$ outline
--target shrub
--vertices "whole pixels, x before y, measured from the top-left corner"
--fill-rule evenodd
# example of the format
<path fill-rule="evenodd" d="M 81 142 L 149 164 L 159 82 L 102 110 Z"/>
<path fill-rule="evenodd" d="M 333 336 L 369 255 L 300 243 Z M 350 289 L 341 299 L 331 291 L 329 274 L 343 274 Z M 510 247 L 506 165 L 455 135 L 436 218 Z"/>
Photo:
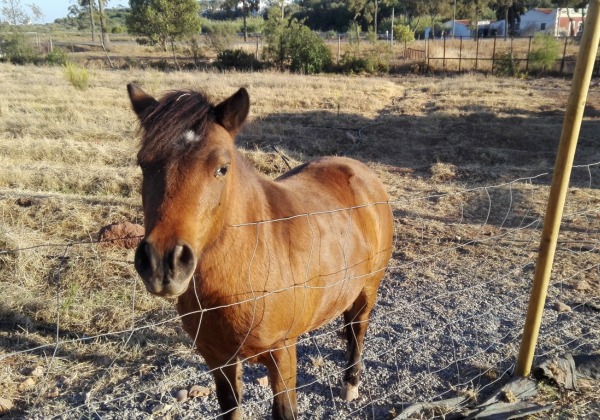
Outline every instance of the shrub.
<path fill-rule="evenodd" d="M 114 26 L 111 30 L 112 33 L 115 34 L 120 34 L 125 33 L 125 27 L 123 26 Z"/>
<path fill-rule="evenodd" d="M 166 59 L 159 59 L 161 60 L 152 61 L 147 65 L 150 65 L 148 66 L 157 70 L 166 72 L 171 70 L 173 69 L 173 65 L 169 63 Z"/>
<path fill-rule="evenodd" d="M 200 44 L 198 41 L 197 37 L 192 37 L 189 41 L 188 46 L 189 44 L 189 52 L 193 58 L 194 59 L 194 63 L 196 67 L 200 64 L 200 59 L 205 56 L 204 55 Z"/>
<path fill-rule="evenodd" d="M 338 38 L 338 34 L 337 32 L 333 30 L 330 30 L 326 32 L 324 36 L 326 40 L 337 40 Z"/>
<path fill-rule="evenodd" d="M 555 65 L 556 61 L 560 56 L 560 46 L 557 40 L 552 35 L 537 34 L 534 39 L 533 44 L 533 49 L 529 56 L 532 68 L 536 70 L 543 71 L 550 69 Z"/>
<path fill-rule="evenodd" d="M 230 49 L 224 50 L 218 53 L 216 64 L 219 69 L 232 69 L 244 71 L 256 70 L 261 68 L 261 62 L 255 58 L 254 54 L 238 49 L 233 50 Z"/>
<path fill-rule="evenodd" d="M 262 33 L 265 28 L 265 21 L 262 17 L 258 16 L 259 17 L 251 17 L 247 18 L 246 27 L 247 25 L 247 32 L 251 34 L 254 33 Z M 243 31 L 243 19 L 238 19 L 241 25 L 239 32 Z"/>
<path fill-rule="evenodd" d="M 50 65 L 57 65 L 64 66 L 67 64 L 67 60 L 68 60 L 67 54 L 63 49 L 59 48 L 54 48 L 53 51 L 49 52 L 46 56 L 46 62 Z"/>
<path fill-rule="evenodd" d="M 353 74 L 370 73 L 368 74 L 375 72 L 374 62 L 369 60 L 366 58 L 353 56 L 352 54 L 344 54 L 340 62 L 341 70 L 345 73 Z"/>
<path fill-rule="evenodd" d="M 230 25 L 214 25 L 207 34 L 207 40 L 208 46 L 218 54 L 220 52 L 231 48 L 236 36 L 236 33 Z"/>
<path fill-rule="evenodd" d="M 134 39 L 138 45 L 143 45 L 141 46 L 148 45 L 155 45 L 155 42 L 154 42 L 147 38 L 138 37 Z"/>
<path fill-rule="evenodd" d="M 64 67 L 64 72 L 65 76 L 72 86 L 79 90 L 83 91 L 87 89 L 89 85 L 89 75 L 86 69 L 72 62 L 67 62 Z"/>
<path fill-rule="evenodd" d="M 302 72 L 306 74 L 321 72 L 331 65 L 332 59 L 331 51 L 327 46 L 320 36 L 302 24 L 298 23 L 290 26 L 286 34 L 286 41 L 288 45 L 290 57 L 290 69 L 293 71 Z"/>
<path fill-rule="evenodd" d="M 346 35 L 347 41 L 348 39 L 349 44 L 353 45 L 356 44 L 360 44 L 360 26 L 355 22 L 351 22 L 350 26 Z"/>
<path fill-rule="evenodd" d="M 2 46 L 2 61 L 8 61 L 14 64 L 23 65 L 21 64 L 33 63 L 37 64 L 43 61 L 43 59 L 35 50 L 31 41 L 26 39 L 25 35 L 17 31 L 7 34 L 0 38 L 0 43 Z"/>
<path fill-rule="evenodd" d="M 518 63 L 514 58 L 512 52 L 506 52 L 502 53 L 497 53 L 494 58 L 494 68 L 493 70 L 496 75 L 503 76 L 508 76 L 513 77 L 517 75 L 518 71 Z"/>
<path fill-rule="evenodd" d="M 243 19 L 239 18 L 234 20 L 214 20 L 203 17 L 201 19 L 202 31 L 209 35 L 219 31 L 224 31 L 233 34 L 241 33 L 243 30 Z M 248 17 L 246 21 L 247 33 L 262 33 L 265 27 L 265 20 L 261 17 Z"/>
<path fill-rule="evenodd" d="M 323 71 L 331 65 L 332 59 L 331 52 L 321 37 L 293 18 L 289 23 L 272 21 L 265 31 L 267 47 L 264 52 L 266 57 L 279 64 L 282 69 L 287 67 L 296 72 L 302 72 L 306 74 L 315 73 Z"/>
<path fill-rule="evenodd" d="M 397 24 L 395 25 L 394 26 L 394 38 L 396 41 L 403 42 L 409 42 L 414 41 L 414 34 L 412 30 L 406 25 L 401 24 Z"/>

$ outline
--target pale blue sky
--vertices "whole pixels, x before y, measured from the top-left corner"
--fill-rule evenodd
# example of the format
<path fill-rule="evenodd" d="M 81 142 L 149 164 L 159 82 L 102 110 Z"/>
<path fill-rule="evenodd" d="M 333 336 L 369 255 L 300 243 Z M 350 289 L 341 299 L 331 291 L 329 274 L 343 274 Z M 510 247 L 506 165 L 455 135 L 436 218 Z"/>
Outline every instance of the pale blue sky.
<path fill-rule="evenodd" d="M 76 3 L 76 0 L 21 0 L 21 4 L 29 14 L 30 9 L 25 6 L 28 4 L 35 4 L 41 8 L 44 14 L 44 19 L 46 23 L 50 23 L 59 18 L 63 18 L 67 16 L 69 6 Z M 106 7 L 116 7 L 120 5 L 128 7 L 129 3 L 128 0 L 108 0 Z"/>

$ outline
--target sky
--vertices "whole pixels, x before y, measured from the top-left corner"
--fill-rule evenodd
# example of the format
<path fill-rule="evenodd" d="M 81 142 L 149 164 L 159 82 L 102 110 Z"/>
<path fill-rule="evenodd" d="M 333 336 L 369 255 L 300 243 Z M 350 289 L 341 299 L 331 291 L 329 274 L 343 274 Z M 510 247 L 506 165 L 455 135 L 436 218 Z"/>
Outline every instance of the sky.
<path fill-rule="evenodd" d="M 58 18 L 63 18 L 67 16 L 69 6 L 76 3 L 76 0 L 21 0 L 21 6 L 24 6 L 25 10 L 29 13 L 30 9 L 25 6 L 28 4 L 34 4 L 41 8 L 44 15 L 44 21 L 49 24 Z"/>
<path fill-rule="evenodd" d="M 29 14 L 29 8 L 25 6 L 28 4 L 35 4 L 42 9 L 44 16 L 44 21 L 47 23 L 51 23 L 58 18 L 63 18 L 67 16 L 69 6 L 77 3 L 77 0 L 21 0 L 21 4 Z M 128 6 L 128 0 L 108 0 L 106 6 L 109 7 L 115 7 L 121 4 Z"/>

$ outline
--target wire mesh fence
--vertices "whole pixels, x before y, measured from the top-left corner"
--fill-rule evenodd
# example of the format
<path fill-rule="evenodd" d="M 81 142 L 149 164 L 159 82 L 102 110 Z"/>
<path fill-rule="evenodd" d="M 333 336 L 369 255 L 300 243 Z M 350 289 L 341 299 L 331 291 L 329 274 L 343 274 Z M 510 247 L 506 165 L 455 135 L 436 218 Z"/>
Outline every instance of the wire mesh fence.
<path fill-rule="evenodd" d="M 500 184 L 449 193 L 427 192 L 399 198 L 388 203 L 395 219 L 395 247 L 371 317 L 363 357 L 364 369 L 358 399 L 347 403 L 338 398 L 345 363 L 342 319 L 298 338 L 298 396 L 301 418 L 383 418 L 395 415 L 411 402 L 439 400 L 457 395 L 483 396 L 509 375 L 514 367 L 524 321 L 551 174 L 545 173 Z M 174 309 L 173 301 L 151 297 L 143 288 L 132 265 L 133 251 L 116 248 L 92 238 L 87 241 L 38 245 L 24 248 L 12 247 L 3 240 L 0 262 L 3 286 L 19 289 L 13 300 L 0 302 L 1 379 L 6 395 L 15 400 L 18 413 L 29 418 L 144 418 L 156 413 L 181 418 L 216 418 L 220 414 L 211 373 L 180 326 L 181 318 Z M 575 167 L 559 240 L 554 272 L 537 352 L 538 357 L 564 352 L 593 352 L 600 342 L 598 319 L 600 301 L 600 221 L 598 203 L 593 191 L 600 187 L 600 162 Z M 265 367 L 244 363 L 244 411 L 249 419 L 268 416 L 273 396 L 269 387 L 264 385 Z M 177 391 L 200 384 L 207 396 L 176 401 Z M 289 219 L 245 223 L 237 227 L 291 223 Z M 326 217 L 329 212 L 294 217 Z M 268 300 L 268 292 L 255 297 Z"/>
<path fill-rule="evenodd" d="M 542 73 L 547 74 L 572 75 L 574 71 L 580 44 L 580 39 L 576 37 L 562 37 L 556 38 L 548 36 L 544 37 L 503 37 L 483 38 L 461 37 L 447 37 L 417 41 L 405 46 L 401 50 L 404 57 L 413 60 L 425 63 L 429 68 L 440 71 L 481 71 L 496 74 Z M 599 76 L 600 67 L 597 60 L 594 75 Z"/>

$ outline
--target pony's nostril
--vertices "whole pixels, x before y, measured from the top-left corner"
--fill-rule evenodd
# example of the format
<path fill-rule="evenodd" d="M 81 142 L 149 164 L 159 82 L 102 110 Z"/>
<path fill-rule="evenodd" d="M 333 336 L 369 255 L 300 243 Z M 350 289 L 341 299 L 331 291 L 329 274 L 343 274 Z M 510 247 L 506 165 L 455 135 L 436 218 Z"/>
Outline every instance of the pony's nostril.
<path fill-rule="evenodd" d="M 152 258 L 153 254 L 153 250 L 150 244 L 146 241 L 142 241 L 137 248 L 134 259 L 134 265 L 138 273 L 143 276 L 143 274 L 148 273 L 148 271 L 152 271 L 153 267 Z"/>
<path fill-rule="evenodd" d="M 193 264 L 195 259 L 192 251 L 190 247 L 186 245 L 183 245 L 178 257 L 180 264 L 184 266 L 188 266 L 191 264 Z"/>
<path fill-rule="evenodd" d="M 189 275 L 191 271 L 195 268 L 195 257 L 191 247 L 186 244 L 182 244 L 175 247 L 173 251 L 173 257 L 170 263 L 171 267 L 177 269 L 180 273 L 185 275 Z"/>

